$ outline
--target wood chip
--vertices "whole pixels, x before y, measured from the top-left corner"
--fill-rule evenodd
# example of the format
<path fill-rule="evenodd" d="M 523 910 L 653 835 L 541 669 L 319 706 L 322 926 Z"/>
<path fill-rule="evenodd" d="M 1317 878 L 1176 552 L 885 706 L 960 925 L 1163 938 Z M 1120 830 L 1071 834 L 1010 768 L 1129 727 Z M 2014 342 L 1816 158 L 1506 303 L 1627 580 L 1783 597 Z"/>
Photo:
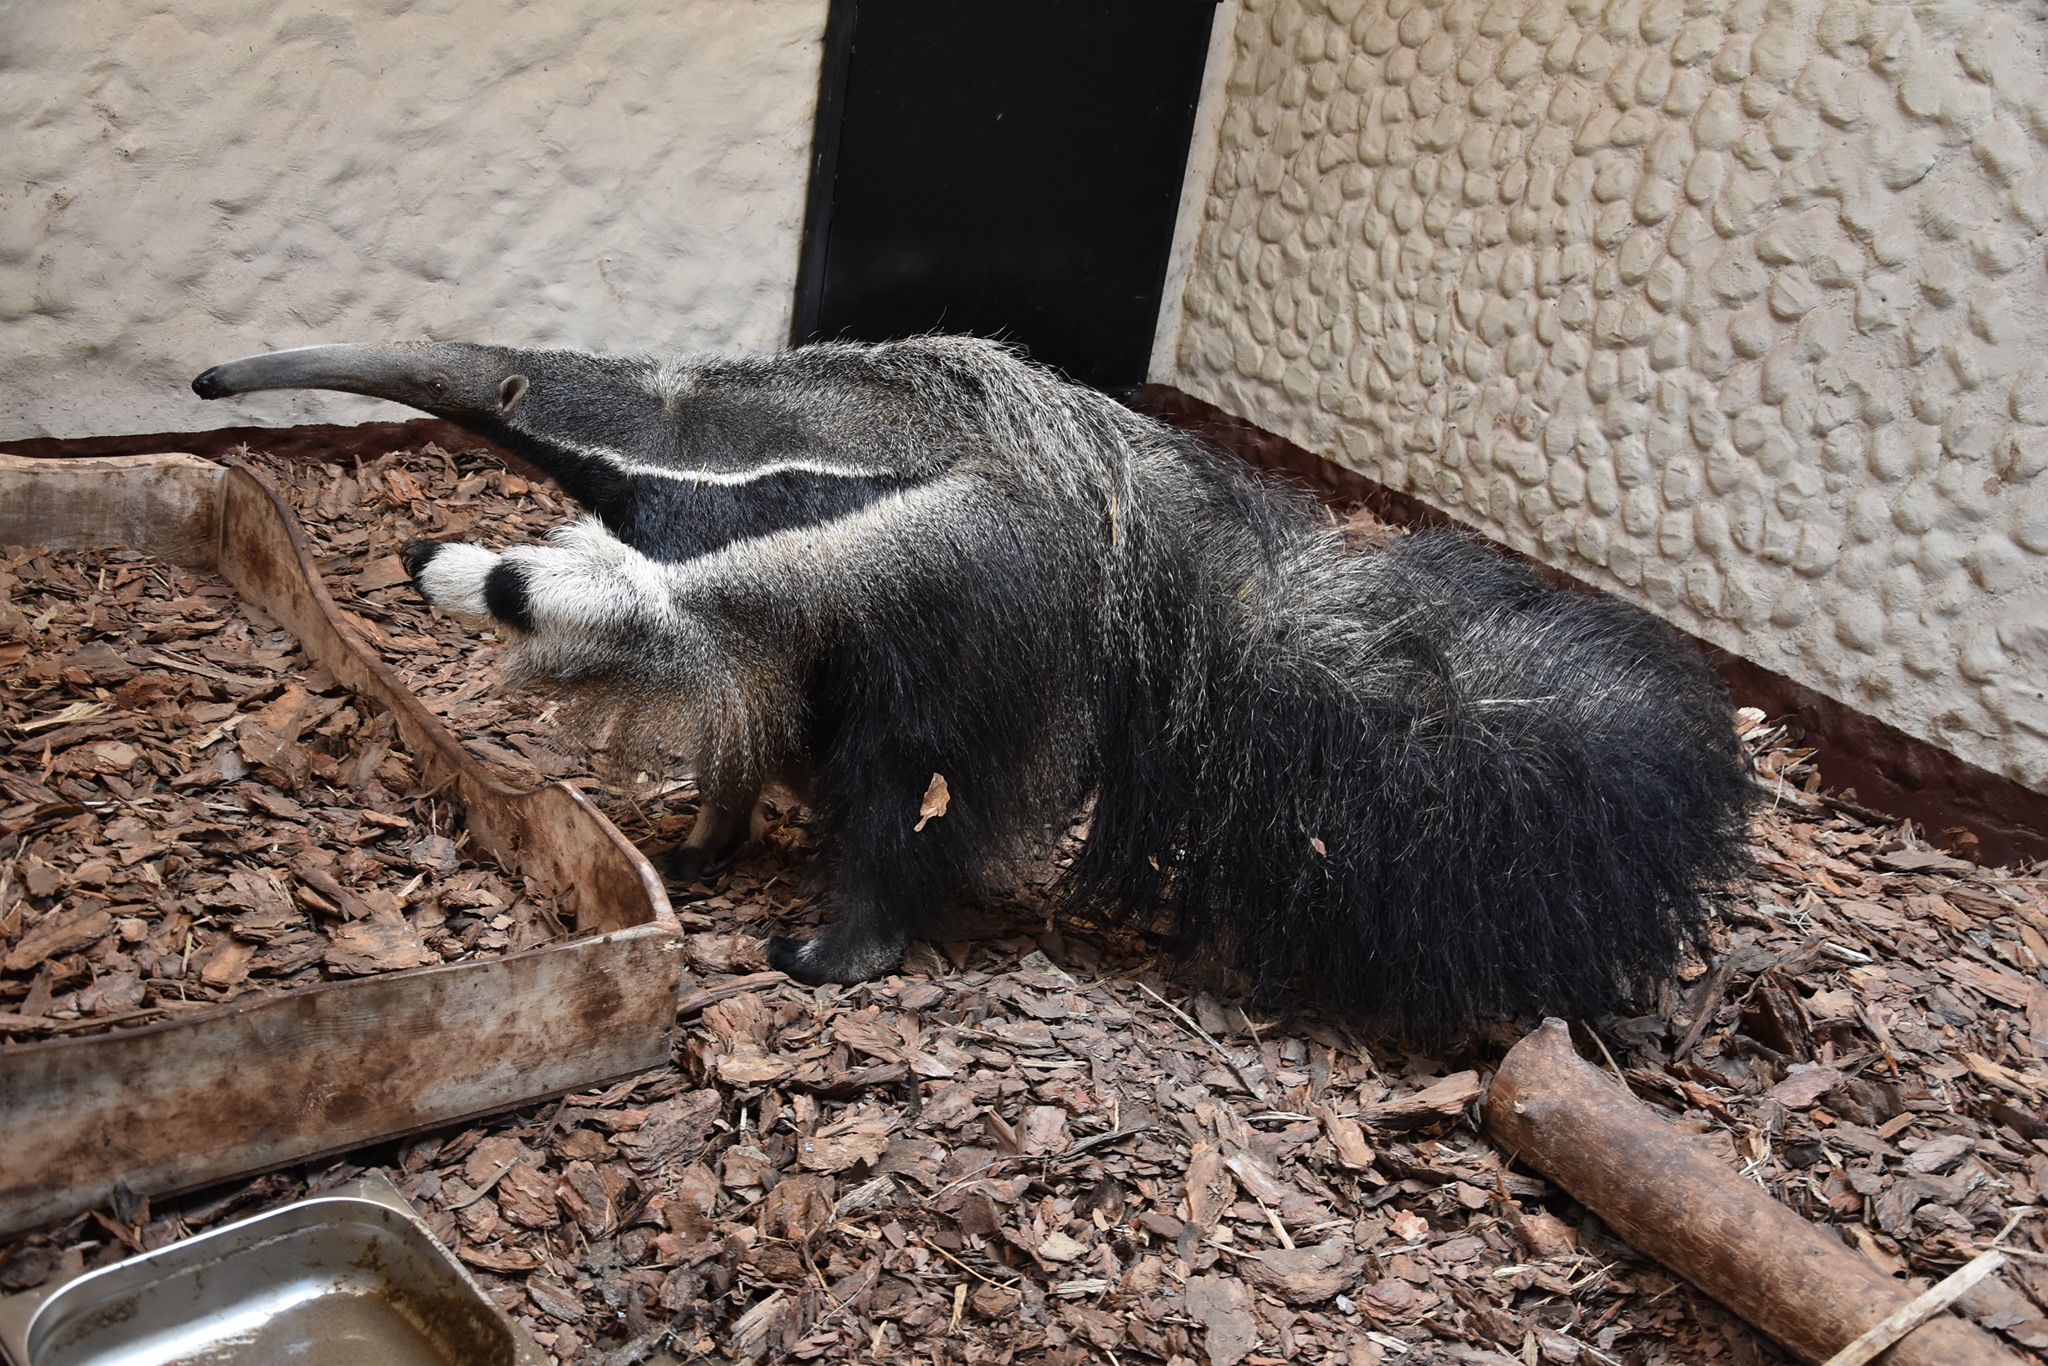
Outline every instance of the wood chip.
<path fill-rule="evenodd" d="M 0 547 L 0 592 L 24 636 L 22 664 L 0 686 L 0 755 L 0 794 L 34 793 L 35 808 L 0 827 L 0 1040 L 121 1026 L 175 1010 L 351 976 L 459 961 L 563 936 L 563 922 L 547 892 L 463 857 L 457 813 L 417 790 L 413 767 L 395 747 L 389 723 L 311 664 L 288 634 L 217 581 L 124 549 L 63 554 Z M 56 988 L 33 1013 L 19 1009 L 39 973 Z M 7 1026 L 14 1017 L 54 1020 L 53 1027 Z M 334 916 L 375 926 L 336 926 Z M 417 850 L 436 851 L 422 868 Z"/>

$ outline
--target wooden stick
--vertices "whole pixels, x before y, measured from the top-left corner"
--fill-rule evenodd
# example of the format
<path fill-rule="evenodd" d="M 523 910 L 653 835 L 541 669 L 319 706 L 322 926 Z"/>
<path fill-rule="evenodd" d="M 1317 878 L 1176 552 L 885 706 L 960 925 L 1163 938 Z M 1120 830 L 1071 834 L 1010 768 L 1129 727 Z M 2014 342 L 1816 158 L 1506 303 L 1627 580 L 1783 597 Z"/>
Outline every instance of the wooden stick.
<path fill-rule="evenodd" d="M 711 987 L 694 990 L 683 996 L 678 1003 L 676 1014 L 681 1019 L 700 1012 L 707 1006 L 733 997 L 750 993 L 790 980 L 786 975 L 778 971 L 763 971 L 738 977 Z"/>
<path fill-rule="evenodd" d="M 1734 963 L 1731 957 L 1724 955 L 1711 971 L 1706 981 L 1697 993 L 1691 1022 L 1684 1036 L 1672 1055 L 1674 1062 L 1683 1060 L 1696 1044 L 1710 1019 L 1718 1009 L 1734 971 Z"/>
<path fill-rule="evenodd" d="M 1913 1298 L 1906 1288 L 1709 1156 L 1658 1110 L 1633 1098 L 1573 1051 L 1565 1023 L 1551 1019 L 1512 1048 L 1495 1077 L 1482 1109 L 1484 1127 L 1494 1142 L 1568 1191 L 1632 1246 L 1683 1276 L 1808 1363 L 1823 1363 Z M 2016 1366 L 2018 1359 L 1982 1330 L 1959 1318 L 1942 1314 L 1905 1333 L 1886 1359 L 1893 1366 Z"/>
<path fill-rule="evenodd" d="M 1247 1092 L 1262 1103 L 1266 1101 L 1266 1093 L 1246 1071 L 1236 1058 L 1184 1011 L 1139 980 L 1137 986 L 1166 1008 L 1188 1029 L 1203 1040 L 1236 1077 Z"/>
<path fill-rule="evenodd" d="M 1981 1254 L 1874 1326 L 1829 1359 L 1825 1366 L 1864 1366 L 1922 1323 L 1941 1312 L 1971 1288 L 2005 1264 L 2007 1258 L 1995 1249 Z"/>

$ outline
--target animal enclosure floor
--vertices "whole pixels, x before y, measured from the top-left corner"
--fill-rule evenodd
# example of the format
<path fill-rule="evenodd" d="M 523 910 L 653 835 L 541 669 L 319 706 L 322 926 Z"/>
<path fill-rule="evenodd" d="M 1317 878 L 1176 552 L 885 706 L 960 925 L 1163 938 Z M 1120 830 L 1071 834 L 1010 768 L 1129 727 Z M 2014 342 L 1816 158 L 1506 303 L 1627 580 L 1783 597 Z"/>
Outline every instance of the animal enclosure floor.
<path fill-rule="evenodd" d="M 804 833 L 788 816 L 717 886 L 671 888 L 686 930 L 685 1024 L 672 1066 L 555 1103 L 173 1201 L 100 1211 L 0 1247 L 0 1289 L 28 1288 L 376 1168 L 390 1174 L 495 1295 L 564 1363 L 770 1359 L 945 1362 L 1744 1363 L 1786 1359 L 1734 1316 L 1618 1242 L 1570 1199 L 1490 1146 L 1471 1126 L 1472 1100 L 1519 1028 L 1435 1057 L 1410 1054 L 1330 1022 L 1238 1010 L 1223 984 L 1163 968 L 1146 939 L 1047 927 L 1041 886 L 986 909 L 996 932 L 972 944 L 917 945 L 899 975 L 853 988 L 805 988 L 764 970 L 762 936 L 806 921 Z M 1748 736 L 1773 795 L 1755 822 L 1756 879 L 1726 896 L 1711 953 L 1639 1016 L 1594 1020 L 1581 1045 L 1642 1098 L 1698 1129 L 1728 1166 L 1897 1275 L 1938 1279 L 2001 1234 L 2022 1255 L 1964 1303 L 2020 1351 L 2048 1346 L 2048 1079 L 2048 900 L 2040 870 L 1979 869 L 1826 789 L 1789 734 L 1751 716 Z M 466 457 L 428 452 L 349 469 L 266 466 L 307 516 L 337 592 L 472 746 L 509 776 L 563 776 L 585 787 L 641 846 L 658 855 L 688 826 L 687 788 L 652 795 L 580 762 L 532 704 L 489 688 L 491 642 L 423 611 L 390 574 L 389 556 L 411 535 L 527 539 L 567 515 L 554 496 Z"/>
<path fill-rule="evenodd" d="M 416 770 L 387 718 L 308 659 L 289 633 L 219 580 L 128 550 L 61 553 L 0 546 L 0 1049 L 22 1040 L 81 1036 L 325 980 L 476 958 L 532 946 L 565 933 L 551 899 L 490 867 L 460 867 L 463 829 L 449 805 L 421 792 Z"/>

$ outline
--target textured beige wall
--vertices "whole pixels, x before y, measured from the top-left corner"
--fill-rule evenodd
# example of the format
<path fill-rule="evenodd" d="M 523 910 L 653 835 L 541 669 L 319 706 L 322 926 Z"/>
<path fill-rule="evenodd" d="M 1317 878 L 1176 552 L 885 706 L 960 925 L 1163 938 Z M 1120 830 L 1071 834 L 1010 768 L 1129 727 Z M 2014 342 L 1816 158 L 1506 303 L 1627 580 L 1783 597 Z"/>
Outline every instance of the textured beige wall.
<path fill-rule="evenodd" d="M 1166 379 L 1433 505 L 1578 576 L 1645 601 L 1681 626 L 2037 789 L 2048 790 L 2048 228 L 2048 10 L 2036 3 L 1726 0 L 1243 0 L 1214 180 Z"/>
<path fill-rule="evenodd" d="M 199 404 L 183 386 L 204 365 L 258 349 L 320 341 L 431 337 L 616 349 L 670 347 L 771 348 L 787 337 L 826 0 L 348 0 L 0 0 L 0 439 L 410 416 L 404 409 L 338 395 Z"/>

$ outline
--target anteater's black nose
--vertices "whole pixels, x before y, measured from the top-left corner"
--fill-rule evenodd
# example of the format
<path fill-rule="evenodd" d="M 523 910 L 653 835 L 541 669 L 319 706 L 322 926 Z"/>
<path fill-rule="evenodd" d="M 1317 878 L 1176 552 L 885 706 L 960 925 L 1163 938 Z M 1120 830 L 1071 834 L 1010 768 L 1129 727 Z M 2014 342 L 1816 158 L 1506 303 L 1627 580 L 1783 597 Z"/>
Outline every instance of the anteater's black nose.
<path fill-rule="evenodd" d="M 193 380 L 191 386 L 194 393 L 202 399 L 214 399 L 226 396 L 231 392 L 221 383 L 219 366 L 208 369 Z"/>

